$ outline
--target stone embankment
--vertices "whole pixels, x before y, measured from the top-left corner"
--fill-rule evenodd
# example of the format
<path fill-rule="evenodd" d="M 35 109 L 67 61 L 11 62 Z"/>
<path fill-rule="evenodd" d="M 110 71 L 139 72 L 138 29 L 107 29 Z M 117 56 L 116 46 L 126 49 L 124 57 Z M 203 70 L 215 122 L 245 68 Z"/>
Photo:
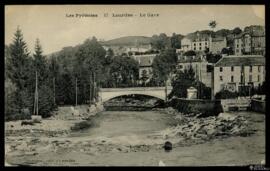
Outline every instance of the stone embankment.
<path fill-rule="evenodd" d="M 172 126 L 156 134 L 157 137 L 162 137 L 165 139 L 173 139 L 177 138 L 183 140 L 178 142 L 185 145 L 192 142 L 197 143 L 208 141 L 212 139 L 228 137 L 235 136 L 241 136 L 245 137 L 255 133 L 256 130 L 251 127 L 249 123 L 249 119 L 243 116 L 239 116 L 228 113 L 221 113 L 217 116 L 201 117 L 197 117 L 201 115 L 191 114 L 185 115 L 176 111 L 175 109 L 171 108 L 167 108 L 165 109 L 158 109 L 162 112 L 172 115 L 175 119 Z"/>

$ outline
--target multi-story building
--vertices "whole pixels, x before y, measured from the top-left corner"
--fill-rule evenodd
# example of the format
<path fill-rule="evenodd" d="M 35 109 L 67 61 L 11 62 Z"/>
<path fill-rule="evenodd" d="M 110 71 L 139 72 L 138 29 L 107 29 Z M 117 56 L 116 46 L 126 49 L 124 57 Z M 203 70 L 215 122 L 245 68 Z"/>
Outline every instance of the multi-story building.
<path fill-rule="evenodd" d="M 213 90 L 214 95 L 215 94 L 222 90 L 228 90 L 234 92 L 240 92 L 243 88 L 252 87 L 257 87 L 261 85 L 265 80 L 265 59 L 263 56 L 259 55 L 245 55 L 243 56 L 226 56 L 220 59 L 214 66 Z"/>
<path fill-rule="evenodd" d="M 113 45 L 107 46 L 109 45 L 104 45 L 103 47 L 105 50 L 112 49 L 115 55 L 120 55 L 124 53 L 128 54 L 130 53 L 135 54 L 135 52 L 143 53 L 148 51 L 152 48 L 150 44 L 146 45 Z"/>
<path fill-rule="evenodd" d="M 213 37 L 212 39 L 211 35 L 207 34 L 201 34 L 197 33 L 196 35 L 189 35 L 185 37 L 181 40 L 181 49 L 177 50 L 180 52 L 185 52 L 190 50 L 204 52 L 202 51 L 208 50 L 213 53 L 220 53 L 222 49 L 227 47 L 227 44 L 226 37 Z"/>
<path fill-rule="evenodd" d="M 235 55 L 265 55 L 265 31 L 261 29 L 259 30 L 255 30 L 251 29 L 251 30 L 244 32 L 236 36 L 234 40 L 234 51 Z"/>
<path fill-rule="evenodd" d="M 192 50 L 191 47 L 191 43 L 192 43 L 190 38 L 186 37 L 184 37 L 181 41 L 181 48 L 179 49 L 179 53 L 180 51 L 185 52 L 191 50 Z"/>
<path fill-rule="evenodd" d="M 213 37 L 215 38 L 210 37 L 210 42 L 209 51 L 213 53 L 214 54 L 220 54 L 222 50 L 222 49 L 227 47 L 227 42 L 226 37 Z"/>
<path fill-rule="evenodd" d="M 151 54 L 147 55 L 135 55 L 131 56 L 137 61 L 138 61 L 139 65 L 139 77 L 140 79 L 145 76 L 149 78 L 145 81 L 148 82 L 149 82 L 152 77 L 153 73 L 152 72 L 152 65 L 153 61 L 157 54 Z"/>
<path fill-rule="evenodd" d="M 178 59 L 177 70 L 181 70 L 182 71 L 187 70 L 190 68 L 192 68 L 195 73 L 195 78 L 202 82 L 203 83 L 208 87 L 211 87 L 211 71 L 209 68 L 210 65 L 202 55 L 200 56 L 179 56 Z"/>

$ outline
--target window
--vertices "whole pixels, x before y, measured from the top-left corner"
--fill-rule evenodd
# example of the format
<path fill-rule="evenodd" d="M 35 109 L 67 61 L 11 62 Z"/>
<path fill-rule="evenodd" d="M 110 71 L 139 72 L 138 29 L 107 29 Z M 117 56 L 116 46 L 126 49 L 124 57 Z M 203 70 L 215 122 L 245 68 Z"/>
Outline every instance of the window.
<path fill-rule="evenodd" d="M 260 82 L 260 75 L 258 75 L 258 82 Z"/>
<path fill-rule="evenodd" d="M 252 66 L 250 66 L 249 69 L 250 72 L 252 72 Z"/>
<path fill-rule="evenodd" d="M 231 67 L 231 71 L 233 72 L 234 71 L 234 67 L 232 65 Z"/>
<path fill-rule="evenodd" d="M 178 69 L 182 69 L 183 67 L 183 65 L 178 65 Z"/>
<path fill-rule="evenodd" d="M 224 71 L 223 70 L 222 66 L 221 68 L 220 66 L 220 72 Z"/>
<path fill-rule="evenodd" d="M 252 75 L 249 75 L 249 82 L 252 82 Z"/>
<path fill-rule="evenodd" d="M 199 51 L 200 50 L 203 48 L 199 47 Z"/>
<path fill-rule="evenodd" d="M 194 43 L 194 46 L 196 46 L 196 43 Z"/>
<path fill-rule="evenodd" d="M 220 77 L 220 81 L 223 81 L 223 77 L 221 75 Z"/>
<path fill-rule="evenodd" d="M 245 83 L 244 82 L 244 77 L 245 76 L 241 75 L 241 84 Z"/>
<path fill-rule="evenodd" d="M 244 66 L 242 64 L 241 68 L 241 72 L 244 72 Z"/>
<path fill-rule="evenodd" d="M 194 50 L 196 50 L 196 47 L 194 47 Z"/>
<path fill-rule="evenodd" d="M 236 49 L 237 54 L 239 51 L 239 49 Z"/>
<path fill-rule="evenodd" d="M 237 48 L 239 48 L 239 45 L 237 43 Z"/>
<path fill-rule="evenodd" d="M 201 46 L 201 43 L 198 44 Z"/>
<path fill-rule="evenodd" d="M 205 45 L 207 45 L 207 42 L 205 42 Z"/>
<path fill-rule="evenodd" d="M 231 76 L 231 82 L 234 82 L 234 76 Z"/>
<path fill-rule="evenodd" d="M 258 66 L 258 72 L 262 71 L 261 70 L 261 66 Z"/>

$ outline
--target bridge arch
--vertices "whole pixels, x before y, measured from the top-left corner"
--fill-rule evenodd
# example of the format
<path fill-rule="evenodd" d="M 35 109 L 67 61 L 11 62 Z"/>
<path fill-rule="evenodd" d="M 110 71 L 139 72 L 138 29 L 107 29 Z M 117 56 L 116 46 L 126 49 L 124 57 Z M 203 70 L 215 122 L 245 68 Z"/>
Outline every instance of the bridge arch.
<path fill-rule="evenodd" d="M 165 88 L 166 87 L 134 87 L 130 88 L 101 88 L 99 92 L 99 97 L 101 101 L 101 102 L 105 102 L 113 98 L 125 95 L 131 95 L 133 94 L 150 96 L 155 97 L 157 98 L 165 101 L 166 100 L 166 96 L 171 92 L 172 88 L 173 87 L 168 87 L 167 89 L 167 93 L 166 95 Z"/>
<path fill-rule="evenodd" d="M 152 97 L 165 101 L 165 98 L 161 96 L 151 95 L 144 93 L 134 93 L 126 94 L 128 93 L 124 93 L 122 94 L 115 95 L 113 96 L 107 97 L 103 99 L 102 100 L 103 103 L 117 97 L 119 97 L 127 95 L 141 95 L 145 96 Z"/>

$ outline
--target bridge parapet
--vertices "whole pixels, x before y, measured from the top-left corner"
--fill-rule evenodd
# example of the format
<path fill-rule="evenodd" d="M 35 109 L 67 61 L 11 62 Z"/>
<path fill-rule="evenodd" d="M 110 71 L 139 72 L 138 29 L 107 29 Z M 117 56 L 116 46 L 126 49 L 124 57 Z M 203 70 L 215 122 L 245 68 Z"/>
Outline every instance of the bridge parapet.
<path fill-rule="evenodd" d="M 172 88 L 170 85 L 168 88 L 167 86 L 167 93 L 166 95 L 165 88 L 166 87 L 141 87 L 123 88 L 101 88 L 99 92 L 99 96 L 100 96 L 102 102 L 104 102 L 111 99 L 119 96 L 136 94 L 141 95 L 145 95 L 155 97 L 164 100 L 166 100 L 166 96 L 171 92 Z"/>
<path fill-rule="evenodd" d="M 165 87 L 128 87 L 126 88 L 100 88 L 100 91 L 105 92 L 109 92 L 124 91 L 152 91 L 165 90 Z M 167 89 L 169 91 L 173 90 L 172 89 L 172 86 L 168 86 Z"/>

